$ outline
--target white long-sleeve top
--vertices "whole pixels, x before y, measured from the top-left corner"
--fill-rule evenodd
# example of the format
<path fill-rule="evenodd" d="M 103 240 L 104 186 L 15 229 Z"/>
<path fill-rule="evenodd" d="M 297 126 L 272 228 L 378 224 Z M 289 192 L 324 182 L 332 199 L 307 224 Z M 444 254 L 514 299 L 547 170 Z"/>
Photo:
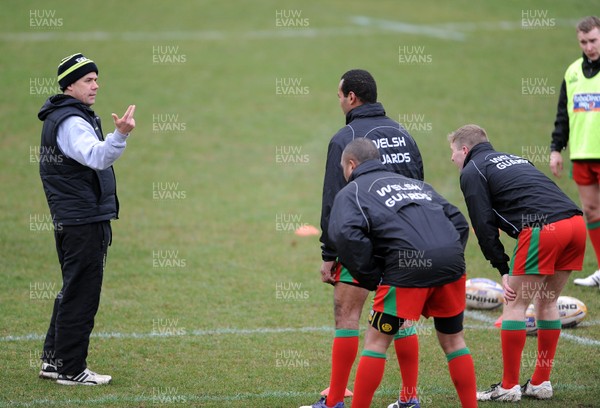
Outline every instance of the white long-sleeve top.
<path fill-rule="evenodd" d="M 57 134 L 57 144 L 61 151 L 68 157 L 75 160 L 81 164 L 96 170 L 103 170 L 111 166 L 122 154 L 126 146 L 126 140 L 129 134 L 123 135 L 117 130 L 107 135 L 104 141 L 99 140 L 92 126 L 82 118 L 78 116 L 71 116 L 64 120 L 59 126 Z"/>

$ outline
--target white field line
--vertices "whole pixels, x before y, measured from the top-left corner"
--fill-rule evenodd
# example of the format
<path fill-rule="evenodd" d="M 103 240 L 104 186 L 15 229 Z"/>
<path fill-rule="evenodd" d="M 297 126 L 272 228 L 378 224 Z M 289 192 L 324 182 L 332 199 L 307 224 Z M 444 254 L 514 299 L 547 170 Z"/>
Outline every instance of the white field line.
<path fill-rule="evenodd" d="M 404 22 L 376 19 L 363 16 L 352 17 L 351 21 L 355 24 L 362 26 L 379 28 L 388 31 L 417 35 L 436 38 L 446 40 L 461 41 L 465 41 L 465 35 L 461 32 L 454 29 L 446 28 L 440 28 L 435 26 L 418 24 L 412 24 Z"/>
<path fill-rule="evenodd" d="M 65 32 L 61 31 L 0 33 L 0 41 L 13 42 L 77 41 L 209 41 L 215 41 L 249 39 L 247 40 L 266 39 L 291 38 L 305 37 L 309 38 L 371 34 L 377 31 L 369 28 L 341 27 L 339 28 L 326 28 L 320 29 L 312 28 L 253 30 L 244 32 L 226 31 L 173 31 L 133 32 L 108 32 L 104 31 L 84 32 Z"/>
<path fill-rule="evenodd" d="M 248 39 L 253 40 L 291 38 L 310 38 L 344 36 L 369 35 L 385 33 L 400 33 L 453 41 L 464 41 L 469 33 L 476 31 L 498 31 L 507 30 L 514 31 L 522 29 L 520 21 L 480 22 L 455 22 L 436 24 L 414 24 L 405 22 L 379 19 L 363 16 L 355 16 L 350 18 L 351 26 L 323 28 L 313 27 L 285 28 L 278 28 L 259 30 L 239 31 L 210 30 L 204 31 L 163 31 L 115 32 L 101 31 L 79 32 L 70 32 L 58 30 L 50 31 L 36 31 L 10 32 L 0 33 L 0 41 L 5 42 L 88 41 L 214 41 Z M 576 20 L 555 19 L 555 26 L 574 26 Z"/>
<path fill-rule="evenodd" d="M 560 337 L 566 340 L 569 340 L 583 345 L 590 346 L 600 346 L 600 341 L 568 333 L 563 329 L 561 332 Z M 469 310 L 465 310 L 465 317 L 466 317 L 483 322 L 489 323 L 493 326 L 496 320 L 495 319 L 484 314 L 483 313 Z M 592 321 L 588 323 L 593 323 Z"/>
<path fill-rule="evenodd" d="M 163 334 L 157 333 L 132 333 L 106 332 L 92 333 L 90 337 L 105 339 L 139 339 L 162 338 L 174 337 L 195 336 L 199 337 L 217 335 L 241 335 L 264 334 L 272 334 L 310 332 L 328 332 L 334 333 L 334 328 L 329 326 L 321 327 L 280 328 L 267 328 L 245 329 L 227 328 L 208 330 L 193 330 L 185 333 L 169 332 Z M 46 335 L 30 333 L 25 335 L 0 337 L 0 342 L 13 342 L 39 340 L 43 340 Z"/>
<path fill-rule="evenodd" d="M 176 331 L 163 333 L 140 333 L 100 332 L 91 334 L 91 338 L 108 339 L 154 339 L 191 336 L 196 337 L 219 335 L 243 335 L 266 334 L 298 333 L 321 332 L 334 332 L 333 327 L 327 326 L 321 327 L 280 328 L 234 329 L 236 328 L 230 328 L 207 330 L 193 330 L 188 332 L 180 333 Z M 9 342 L 38 341 L 44 339 L 46 335 L 30 333 L 30 334 L 0 337 L 0 342 Z M 496 329 L 492 326 L 484 325 L 473 325 L 465 324 L 465 328 L 477 330 L 487 330 Z M 424 327 L 433 328 L 433 323 L 425 324 L 419 323 L 419 326 Z"/>
<path fill-rule="evenodd" d="M 175 403 L 210 402 L 223 403 L 274 398 L 297 398 L 301 397 L 310 400 L 315 398 L 315 393 L 309 392 L 293 392 L 275 391 L 252 394 L 253 393 L 241 393 L 229 396 L 213 395 L 178 394 L 175 387 L 173 393 L 165 393 L 168 388 L 161 388 L 157 394 L 153 391 L 147 395 L 145 391 L 138 395 L 108 395 L 103 397 L 86 399 L 37 399 L 29 401 L 16 401 L 0 402 L 0 407 L 64 406 L 72 404 L 84 406 L 101 406 L 112 403 L 119 404 L 127 404 L 154 403 L 158 404 Z M 209 330 L 195 330 L 181 334 L 165 334 L 104 332 L 92 334 L 92 337 L 110 339 L 139 339 L 162 338 L 189 336 L 270 334 L 313 332 L 333 332 L 333 328 L 328 326 L 321 327 L 277 328 L 238 329 L 232 328 Z M 493 324 L 496 320 L 480 312 L 466 310 L 464 316 L 486 323 L 482 325 L 465 324 L 465 330 L 496 330 Z M 27 334 L 29 335 L 0 337 L 0 342 L 39 341 L 45 337 L 40 334 Z M 600 342 L 568 334 L 563 331 L 561 335 L 566 339 L 585 345 L 598 345 Z M 561 384 L 561 389 L 575 391 L 582 388 L 575 384 Z M 452 392 L 452 388 L 429 391 L 435 394 L 440 394 Z M 433 325 L 431 320 L 427 320 L 418 324 L 432 329 Z M 395 389 L 388 392 L 380 389 L 377 394 L 388 394 L 393 395 L 397 392 Z M 588 321 L 586 325 L 597 325 L 599 321 Z"/>
<path fill-rule="evenodd" d="M 253 335 L 295 333 L 326 332 L 331 332 L 333 335 L 334 329 L 330 326 L 323 326 L 321 327 L 277 328 L 256 328 L 252 329 L 234 328 L 226 328 L 206 330 L 197 329 L 180 333 L 176 331 L 161 333 L 138 333 L 104 332 L 92 333 L 91 337 L 103 339 L 154 339 L 191 336 L 196 337 L 219 335 Z M 480 325 L 474 324 L 464 324 L 466 330 L 496 330 L 494 325 L 495 319 L 480 312 L 469 310 L 465 310 L 465 317 L 482 322 L 487 324 Z M 12 335 L 0 337 L 0 343 L 7 342 L 40 341 L 44 339 L 45 335 L 33 333 L 22 335 Z M 566 339 L 585 345 L 596 346 L 600 345 L 600 341 L 586 338 L 568 333 L 563 330 L 560 335 Z M 433 329 L 433 323 L 430 318 L 429 320 L 420 320 L 418 326 Z M 584 324 L 587 326 L 598 325 L 599 321 L 591 321 Z"/>

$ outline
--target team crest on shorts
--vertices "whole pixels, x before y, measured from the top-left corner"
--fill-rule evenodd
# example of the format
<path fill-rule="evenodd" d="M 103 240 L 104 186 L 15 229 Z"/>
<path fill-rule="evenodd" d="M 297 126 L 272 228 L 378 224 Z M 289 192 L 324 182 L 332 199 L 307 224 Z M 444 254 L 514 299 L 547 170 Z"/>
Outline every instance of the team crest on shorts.
<path fill-rule="evenodd" d="M 392 325 L 388 323 L 385 323 L 381 325 L 381 329 L 385 332 L 389 332 L 392 331 Z"/>

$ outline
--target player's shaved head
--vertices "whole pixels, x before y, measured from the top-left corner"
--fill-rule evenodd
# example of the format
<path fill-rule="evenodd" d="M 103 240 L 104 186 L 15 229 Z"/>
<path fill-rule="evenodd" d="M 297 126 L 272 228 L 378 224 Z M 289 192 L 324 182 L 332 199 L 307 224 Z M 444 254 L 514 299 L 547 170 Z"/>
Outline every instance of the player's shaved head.
<path fill-rule="evenodd" d="M 347 145 L 342 154 L 342 162 L 353 160 L 358 165 L 368 160 L 376 159 L 380 159 L 380 155 L 379 151 L 375 145 L 370 139 L 364 138 L 356 139 Z"/>

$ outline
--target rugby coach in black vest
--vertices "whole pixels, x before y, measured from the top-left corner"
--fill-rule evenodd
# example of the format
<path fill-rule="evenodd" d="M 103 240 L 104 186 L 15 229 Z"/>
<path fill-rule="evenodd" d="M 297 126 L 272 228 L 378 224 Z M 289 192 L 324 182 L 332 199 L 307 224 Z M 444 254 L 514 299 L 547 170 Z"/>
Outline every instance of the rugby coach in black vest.
<path fill-rule="evenodd" d="M 112 113 L 115 130 L 104 138 L 100 120 L 91 108 L 95 101 L 98 89 L 98 68 L 93 61 L 79 53 L 63 58 L 58 67 L 57 80 L 63 93 L 49 97 L 37 115 L 43 123 L 40 150 L 40 176 L 53 221 L 56 247 L 62 273 L 62 287 L 55 300 L 52 315 L 43 348 L 40 378 L 53 379 L 64 385 L 98 385 L 111 383 L 111 376 L 94 373 L 86 365 L 89 341 L 99 303 L 107 251 L 112 239 L 110 220 L 118 218 L 119 205 L 116 190 L 116 180 L 112 165 L 124 152 L 127 138 L 135 126 L 135 105 L 130 105 L 122 117 Z"/>

